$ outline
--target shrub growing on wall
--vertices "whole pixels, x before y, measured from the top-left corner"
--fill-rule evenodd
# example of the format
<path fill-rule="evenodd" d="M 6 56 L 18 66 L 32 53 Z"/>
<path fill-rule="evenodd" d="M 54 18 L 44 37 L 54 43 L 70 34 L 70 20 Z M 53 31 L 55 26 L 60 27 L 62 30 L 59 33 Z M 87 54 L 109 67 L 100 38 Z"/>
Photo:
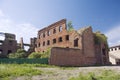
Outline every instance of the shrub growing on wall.
<path fill-rule="evenodd" d="M 101 32 L 97 32 L 95 33 L 94 34 L 94 38 L 95 44 L 99 44 L 104 43 L 108 49 L 107 37 L 105 35 L 100 33 Z"/>
<path fill-rule="evenodd" d="M 73 31 L 74 29 L 72 23 L 72 21 L 69 21 L 67 25 L 68 31 Z"/>

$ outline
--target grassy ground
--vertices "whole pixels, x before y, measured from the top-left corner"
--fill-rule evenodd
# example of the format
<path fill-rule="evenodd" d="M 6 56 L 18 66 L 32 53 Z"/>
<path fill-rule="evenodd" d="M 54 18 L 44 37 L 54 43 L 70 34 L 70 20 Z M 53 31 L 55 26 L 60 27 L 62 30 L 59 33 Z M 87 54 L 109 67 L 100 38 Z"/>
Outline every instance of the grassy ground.
<path fill-rule="evenodd" d="M 11 79 L 16 77 L 23 76 L 27 76 L 40 75 L 42 74 L 42 71 L 40 70 L 35 69 L 32 67 L 37 66 L 39 65 L 37 65 L 33 64 L 35 65 L 25 64 L 0 64 L 0 80 L 11 80 L 9 79 L 13 80 Z M 42 65 L 41 64 L 41 66 L 42 66 Z"/>
<path fill-rule="evenodd" d="M 118 66 L 110 66 L 94 67 L 61 67 L 53 66 L 42 64 L 0 64 L 0 80 L 120 80 L 120 67 Z"/>
<path fill-rule="evenodd" d="M 115 71 L 109 70 L 102 70 L 102 72 L 101 70 L 99 74 L 97 74 L 94 72 L 87 73 L 86 75 L 82 73 L 79 73 L 79 76 L 70 78 L 69 80 L 120 80 L 120 74 L 116 73 Z"/>

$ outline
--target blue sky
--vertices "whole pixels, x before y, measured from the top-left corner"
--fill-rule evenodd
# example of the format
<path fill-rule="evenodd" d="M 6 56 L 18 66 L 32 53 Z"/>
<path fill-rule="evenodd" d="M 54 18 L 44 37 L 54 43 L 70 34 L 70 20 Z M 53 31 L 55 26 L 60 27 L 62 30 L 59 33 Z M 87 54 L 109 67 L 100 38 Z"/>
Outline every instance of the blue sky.
<path fill-rule="evenodd" d="M 69 21 L 72 21 L 73 25 L 76 30 L 82 27 L 89 26 L 89 25 L 92 26 L 93 30 L 94 31 L 98 31 L 98 30 L 105 34 L 108 38 L 109 45 L 116 45 L 120 44 L 120 38 L 119 34 L 120 30 L 120 0 L 0 0 L 0 32 L 8 32 L 16 34 L 17 38 L 18 41 L 20 37 L 23 37 L 25 42 L 29 43 L 29 38 L 32 37 L 37 36 L 37 31 L 42 28 L 47 26 L 61 19 L 65 18 Z"/>

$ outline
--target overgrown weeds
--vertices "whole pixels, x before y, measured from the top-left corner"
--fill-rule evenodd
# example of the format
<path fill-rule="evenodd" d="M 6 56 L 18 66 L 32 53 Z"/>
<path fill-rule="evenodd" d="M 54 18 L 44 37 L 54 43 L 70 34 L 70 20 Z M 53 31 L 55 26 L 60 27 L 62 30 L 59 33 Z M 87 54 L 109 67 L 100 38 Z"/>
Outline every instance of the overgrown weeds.
<path fill-rule="evenodd" d="M 120 74 L 115 72 L 111 70 L 101 70 L 103 71 L 99 74 L 96 74 L 93 72 L 86 74 L 84 74 L 80 73 L 78 77 L 72 77 L 68 80 L 120 80 Z"/>
<path fill-rule="evenodd" d="M 34 69 L 32 66 L 27 65 L 27 64 L 25 65 L 25 64 L 0 64 L 0 80 L 2 79 L 2 80 L 5 80 L 6 79 L 7 80 L 7 78 L 9 78 L 9 77 L 18 77 L 18 76 L 33 76 L 33 75 L 41 75 L 42 74 L 42 71 L 41 70 Z M 26 66 L 27 65 L 27 66 Z"/>

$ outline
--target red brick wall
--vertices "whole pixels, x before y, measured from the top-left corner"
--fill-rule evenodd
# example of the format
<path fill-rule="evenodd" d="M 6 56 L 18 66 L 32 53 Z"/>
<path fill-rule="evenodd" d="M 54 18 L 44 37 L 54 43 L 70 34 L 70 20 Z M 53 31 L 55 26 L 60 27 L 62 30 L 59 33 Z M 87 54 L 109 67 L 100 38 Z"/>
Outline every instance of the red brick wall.
<path fill-rule="evenodd" d="M 82 51 L 83 50 L 78 49 L 68 48 L 61 48 L 55 47 L 51 49 L 51 53 L 49 61 L 49 64 L 53 65 L 64 66 L 81 66 L 90 65 L 94 65 L 96 62 L 94 57 L 86 58 L 85 57 L 85 56 Z"/>

